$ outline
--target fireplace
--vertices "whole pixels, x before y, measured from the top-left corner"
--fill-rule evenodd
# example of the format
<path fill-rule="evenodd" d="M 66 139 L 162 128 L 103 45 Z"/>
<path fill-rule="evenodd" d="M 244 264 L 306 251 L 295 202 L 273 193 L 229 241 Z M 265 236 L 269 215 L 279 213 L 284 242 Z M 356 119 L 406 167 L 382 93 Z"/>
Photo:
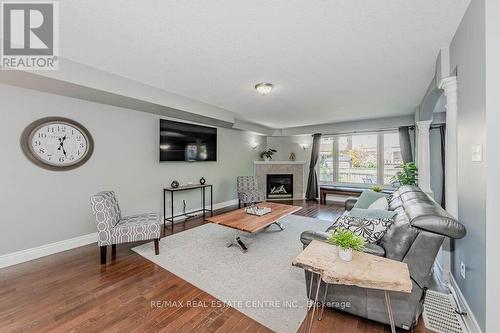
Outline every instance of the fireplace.
<path fill-rule="evenodd" d="M 268 174 L 267 177 L 266 187 L 267 189 L 267 199 L 293 199 L 293 174 Z"/>

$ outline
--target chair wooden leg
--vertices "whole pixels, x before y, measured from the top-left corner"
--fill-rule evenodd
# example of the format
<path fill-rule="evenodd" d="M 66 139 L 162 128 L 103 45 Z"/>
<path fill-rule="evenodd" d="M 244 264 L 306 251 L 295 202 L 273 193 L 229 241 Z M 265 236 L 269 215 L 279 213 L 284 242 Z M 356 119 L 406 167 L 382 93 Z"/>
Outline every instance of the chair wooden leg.
<path fill-rule="evenodd" d="M 154 239 L 155 255 L 159 255 L 159 239 Z"/>
<path fill-rule="evenodd" d="M 106 264 L 107 247 L 108 246 L 100 246 L 100 250 L 101 264 Z"/>
<path fill-rule="evenodd" d="M 238 200 L 238 208 L 241 208 L 241 200 Z"/>
<path fill-rule="evenodd" d="M 112 247 L 112 255 L 113 257 L 116 256 L 116 244 L 113 244 Z"/>

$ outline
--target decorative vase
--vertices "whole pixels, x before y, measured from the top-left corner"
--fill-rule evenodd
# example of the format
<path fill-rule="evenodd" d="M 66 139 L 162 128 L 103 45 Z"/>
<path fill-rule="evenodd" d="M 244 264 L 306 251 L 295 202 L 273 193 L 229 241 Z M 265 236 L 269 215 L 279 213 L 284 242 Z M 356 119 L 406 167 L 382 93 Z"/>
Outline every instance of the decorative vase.
<path fill-rule="evenodd" d="M 348 262 L 351 261 L 352 261 L 352 249 L 343 249 L 339 247 L 338 249 L 339 253 L 339 255 L 340 259 L 341 259 Z"/>
<path fill-rule="evenodd" d="M 206 181 L 204 177 L 202 177 L 199 181 L 201 185 L 204 185 Z"/>

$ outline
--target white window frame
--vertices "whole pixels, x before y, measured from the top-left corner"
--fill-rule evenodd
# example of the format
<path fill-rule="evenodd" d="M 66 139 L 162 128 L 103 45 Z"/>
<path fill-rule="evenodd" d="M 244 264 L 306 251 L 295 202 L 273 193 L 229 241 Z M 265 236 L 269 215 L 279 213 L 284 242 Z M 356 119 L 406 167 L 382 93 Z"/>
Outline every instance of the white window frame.
<path fill-rule="evenodd" d="M 333 138 L 333 175 L 334 179 L 330 182 L 327 182 L 319 180 L 319 185 L 328 185 L 364 188 L 370 185 L 375 186 L 380 186 L 386 189 L 393 187 L 389 184 L 384 184 L 384 156 L 385 152 L 384 139 L 384 134 L 391 134 L 397 133 L 397 130 L 384 130 L 380 131 L 357 133 L 346 133 L 331 135 L 323 135 L 322 138 L 331 137 Z M 339 141 L 335 138 L 349 136 L 355 136 L 357 135 L 377 135 L 377 183 L 375 184 L 352 183 L 348 182 L 341 182 L 335 181 L 338 176 L 338 145 Z M 320 175 L 320 162 L 317 165 L 317 174 Z"/>

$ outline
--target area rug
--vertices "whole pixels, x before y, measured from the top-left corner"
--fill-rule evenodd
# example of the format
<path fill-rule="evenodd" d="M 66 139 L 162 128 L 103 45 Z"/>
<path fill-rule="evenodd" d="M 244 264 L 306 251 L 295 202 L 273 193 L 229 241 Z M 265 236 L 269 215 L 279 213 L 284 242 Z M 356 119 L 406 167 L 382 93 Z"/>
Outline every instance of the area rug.
<path fill-rule="evenodd" d="M 267 230 L 243 239 L 248 248 L 248 252 L 244 253 L 234 246 L 227 249 L 226 245 L 234 236 L 235 230 L 214 224 L 207 224 L 161 239 L 159 256 L 154 255 L 153 243 L 144 244 L 133 249 L 137 253 L 208 293 L 224 303 L 233 307 L 274 331 L 282 333 L 295 333 L 306 315 L 307 301 L 304 270 L 291 266 L 292 261 L 302 250 L 300 239 L 301 232 L 307 230 L 324 231 L 333 222 L 292 215 L 280 220 L 286 229 L 282 231 L 275 225 L 270 226 Z"/>

